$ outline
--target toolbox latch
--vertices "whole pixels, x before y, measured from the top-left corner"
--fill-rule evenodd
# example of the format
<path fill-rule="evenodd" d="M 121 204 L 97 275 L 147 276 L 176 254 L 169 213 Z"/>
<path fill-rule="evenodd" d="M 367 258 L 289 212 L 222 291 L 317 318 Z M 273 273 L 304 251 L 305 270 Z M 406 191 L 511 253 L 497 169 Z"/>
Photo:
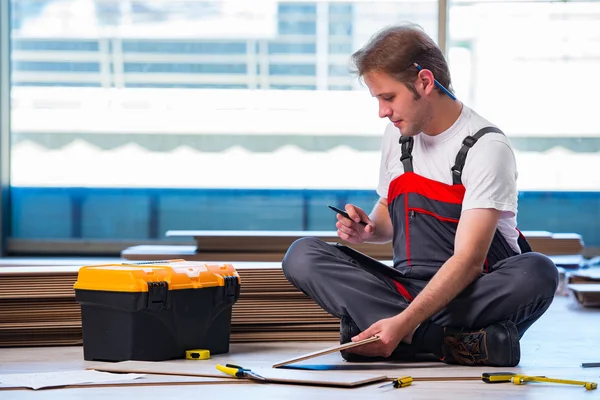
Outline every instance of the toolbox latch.
<path fill-rule="evenodd" d="M 166 308 L 168 289 L 168 283 L 164 281 L 160 282 L 148 282 L 148 294 L 147 309 L 156 310 L 162 310 Z"/>
<path fill-rule="evenodd" d="M 239 299 L 240 289 L 238 279 L 236 276 L 224 276 L 224 292 L 225 300 L 229 302 L 234 303 Z"/>

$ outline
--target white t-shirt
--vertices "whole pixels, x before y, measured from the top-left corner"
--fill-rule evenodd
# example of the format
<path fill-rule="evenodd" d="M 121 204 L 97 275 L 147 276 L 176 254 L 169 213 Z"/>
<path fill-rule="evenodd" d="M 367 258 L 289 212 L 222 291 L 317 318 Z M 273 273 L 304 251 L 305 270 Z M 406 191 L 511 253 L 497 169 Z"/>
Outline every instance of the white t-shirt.
<path fill-rule="evenodd" d="M 461 179 L 465 189 L 462 211 L 477 208 L 493 208 L 502 211 L 498 225 L 498 229 L 513 249 L 519 254 L 518 233 L 516 229 L 517 199 L 518 194 L 516 185 L 517 175 L 516 160 L 508 139 L 502 134 L 491 132 L 484 135 L 468 152 Z M 417 174 L 447 184 L 453 184 L 451 169 L 454 164 L 464 138 L 487 126 L 495 126 L 463 104 L 461 115 L 448 130 L 436 136 L 430 136 L 420 133 L 414 137 L 413 158 L 413 171 Z M 377 189 L 378 195 L 387 199 L 389 183 L 404 172 L 401 160 L 400 130 L 391 123 L 386 128 L 382 142 L 382 152 L 379 183 Z"/>

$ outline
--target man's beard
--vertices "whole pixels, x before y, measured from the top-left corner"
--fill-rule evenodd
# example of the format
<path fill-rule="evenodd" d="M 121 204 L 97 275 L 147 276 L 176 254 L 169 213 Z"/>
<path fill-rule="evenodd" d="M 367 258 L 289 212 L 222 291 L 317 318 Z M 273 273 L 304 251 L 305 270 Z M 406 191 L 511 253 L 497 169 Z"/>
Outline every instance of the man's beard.
<path fill-rule="evenodd" d="M 426 127 L 430 122 L 432 118 L 431 109 L 427 103 L 421 98 L 414 101 L 415 113 L 412 118 L 413 122 L 406 131 L 402 132 L 402 136 L 415 136 L 424 131 Z"/>

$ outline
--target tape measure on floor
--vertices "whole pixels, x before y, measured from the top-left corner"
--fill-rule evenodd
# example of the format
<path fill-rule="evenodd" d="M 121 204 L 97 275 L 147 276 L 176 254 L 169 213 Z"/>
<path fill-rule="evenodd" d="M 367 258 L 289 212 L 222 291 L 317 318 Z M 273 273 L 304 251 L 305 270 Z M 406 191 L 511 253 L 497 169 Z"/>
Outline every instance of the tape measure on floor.
<path fill-rule="evenodd" d="M 186 359 L 193 360 L 205 360 L 210 358 L 210 351 L 205 349 L 193 349 L 195 350 L 190 350 L 186 351 Z"/>

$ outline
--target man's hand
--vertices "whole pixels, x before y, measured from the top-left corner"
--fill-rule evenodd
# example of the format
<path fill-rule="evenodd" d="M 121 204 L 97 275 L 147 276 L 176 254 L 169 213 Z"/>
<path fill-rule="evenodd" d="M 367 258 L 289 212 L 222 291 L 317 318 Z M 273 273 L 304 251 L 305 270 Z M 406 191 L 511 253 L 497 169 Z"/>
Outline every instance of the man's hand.
<path fill-rule="evenodd" d="M 364 345 L 344 350 L 350 353 L 354 353 L 366 356 L 373 356 L 389 357 L 398 346 L 403 338 L 411 334 L 414 328 L 407 325 L 402 317 L 402 313 L 393 317 L 380 320 L 376 322 L 358 335 L 352 338 L 353 342 L 366 339 L 376 335 L 380 340 Z"/>
<path fill-rule="evenodd" d="M 336 227 L 338 229 L 337 233 L 340 238 L 351 243 L 363 243 L 372 237 L 375 232 L 375 224 L 362 209 L 351 204 L 345 206 L 345 210 L 352 219 L 352 222 L 338 213 Z M 368 224 L 365 226 L 358 222 L 363 221 Z"/>

